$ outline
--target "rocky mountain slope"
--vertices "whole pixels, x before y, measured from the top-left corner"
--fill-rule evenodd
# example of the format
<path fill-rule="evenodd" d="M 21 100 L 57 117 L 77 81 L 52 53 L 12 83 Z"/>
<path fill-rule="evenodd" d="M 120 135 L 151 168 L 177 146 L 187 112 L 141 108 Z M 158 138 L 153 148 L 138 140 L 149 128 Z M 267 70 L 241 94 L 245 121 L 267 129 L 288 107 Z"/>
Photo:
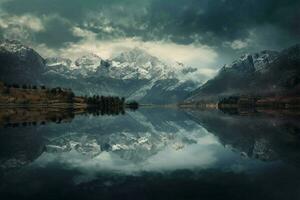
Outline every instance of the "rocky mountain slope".
<path fill-rule="evenodd" d="M 26 84 L 33 83 L 40 83 L 41 81 L 42 74 L 45 70 L 45 60 L 36 52 L 32 49 L 23 45 L 16 41 L 10 41 L 6 40 L 0 43 L 0 80 L 9 83 L 17 83 L 21 84 L 26 83 Z"/>
<path fill-rule="evenodd" d="M 258 95 L 292 94 L 299 92 L 300 86 L 300 45 L 298 44 L 280 52 L 270 51 L 263 51 L 258 53 L 245 55 L 232 63 L 232 64 L 223 66 L 220 70 L 216 77 L 210 80 L 193 92 L 187 101 L 207 100 L 215 100 L 222 97 L 232 95 L 241 95 L 245 94 Z"/>
<path fill-rule="evenodd" d="M 144 103 L 154 103 L 158 104 L 173 103 L 185 99 L 190 92 L 198 87 L 202 83 L 199 81 L 191 81 L 187 78 L 192 74 L 197 72 L 197 69 L 192 68 L 181 65 L 168 65 L 157 58 L 140 49 L 136 48 L 122 53 L 108 60 L 103 59 L 97 55 L 93 54 L 87 54 L 73 61 L 67 58 L 54 57 L 45 59 L 32 49 L 23 45 L 16 41 L 4 40 L 0 45 L 0 80 L 8 83 L 29 84 L 44 84 L 50 87 L 54 87 L 58 86 L 70 88 L 78 95 L 91 95 L 95 94 L 106 95 L 114 95 L 123 96 L 129 99 L 134 99 Z"/>

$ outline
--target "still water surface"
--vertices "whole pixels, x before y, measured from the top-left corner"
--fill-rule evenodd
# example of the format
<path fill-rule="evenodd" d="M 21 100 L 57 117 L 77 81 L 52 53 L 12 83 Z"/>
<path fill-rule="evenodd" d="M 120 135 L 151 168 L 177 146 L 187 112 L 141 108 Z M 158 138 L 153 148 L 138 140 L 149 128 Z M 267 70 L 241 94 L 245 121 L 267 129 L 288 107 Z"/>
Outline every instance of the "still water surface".
<path fill-rule="evenodd" d="M 25 126 L 0 128 L 0 199 L 6 199 L 186 199 L 300 199 L 300 127 L 299 118 L 293 117 L 251 115 L 247 116 L 225 114 L 220 111 L 187 111 L 171 109 L 148 109 L 144 108 L 134 112 L 127 111 L 125 115 L 109 116 L 77 116 L 71 121 L 67 123 L 48 123 L 42 126 Z"/>

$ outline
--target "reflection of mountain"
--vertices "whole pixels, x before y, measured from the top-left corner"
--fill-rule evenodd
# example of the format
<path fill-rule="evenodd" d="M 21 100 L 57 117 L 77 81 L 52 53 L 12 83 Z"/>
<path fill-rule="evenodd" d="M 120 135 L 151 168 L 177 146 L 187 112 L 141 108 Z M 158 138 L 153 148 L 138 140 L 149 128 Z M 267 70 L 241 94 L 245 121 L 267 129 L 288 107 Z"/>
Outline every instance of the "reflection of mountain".
<path fill-rule="evenodd" d="M 47 123 L 55 123 L 59 124 L 65 122 L 70 122 L 74 119 L 75 115 L 92 115 L 96 116 L 125 114 L 125 111 L 122 109 L 106 109 L 106 110 L 98 108 L 91 107 L 85 108 L 86 107 L 79 108 L 81 107 L 75 108 L 62 107 L 56 106 L 58 107 L 18 107 L 0 108 L 0 127 L 9 128 L 14 128 L 24 126 L 22 127 L 27 127 L 40 125 L 44 125 Z"/>
<path fill-rule="evenodd" d="M 249 157 L 267 161 L 278 159 L 290 162 L 297 165 L 300 164 L 299 149 L 299 145 L 300 137 L 299 132 L 300 128 L 298 119 L 292 118 L 274 118 L 259 116 L 248 116 L 230 115 L 224 114 L 219 111 L 188 111 L 189 115 L 202 126 L 219 138 L 223 145 L 234 149 Z"/>
<path fill-rule="evenodd" d="M 158 109 L 141 109 L 122 116 L 105 116 L 101 117 L 89 116 L 79 116 L 73 119 L 72 123 L 53 124 L 37 127 L 22 127 L 6 129 L 0 129 L 0 171 L 1 185 L 0 189 L 1 197 L 25 197 L 46 197 L 60 199 L 66 196 L 75 198 L 97 198 L 117 193 L 119 198 L 124 196 L 124 191 L 136 192 L 138 194 L 148 192 L 152 198 L 155 190 L 155 197 L 164 199 L 173 198 L 186 199 L 186 191 L 192 191 L 196 193 L 195 199 L 199 198 L 199 187 L 206 195 L 209 190 L 209 198 L 213 193 L 217 199 L 221 197 L 226 199 L 236 195 L 236 190 L 245 191 L 258 191 L 260 198 L 275 199 L 283 196 L 281 191 L 277 193 L 273 186 L 282 186 L 284 191 L 298 191 L 299 181 L 299 168 L 279 162 L 261 162 L 260 160 L 272 161 L 276 159 L 295 164 L 299 161 L 299 125 L 293 120 L 276 119 L 252 116 L 232 116 L 216 112 L 192 112 L 186 113 L 178 110 Z M 217 139 L 205 130 L 203 126 L 215 134 L 226 148 L 221 145 Z M 162 189 L 165 193 L 170 193 L 169 187 L 173 190 L 171 194 L 161 195 Z M 252 159 L 243 159 L 243 155 Z"/>
<path fill-rule="evenodd" d="M 6 129 L 0 128 L 0 172 L 18 168 L 26 165 L 32 162 L 36 159 L 42 154 L 44 150 L 44 146 L 46 142 L 43 138 L 41 134 L 38 133 L 36 127 L 28 127 L 24 128 Z"/>
<path fill-rule="evenodd" d="M 112 152 L 118 155 L 122 158 L 131 162 L 138 163 L 146 160 L 167 148 L 179 150 L 193 144 L 197 144 L 205 134 L 202 129 L 202 125 L 207 130 L 219 138 L 221 143 L 226 147 L 238 152 L 243 156 L 265 161 L 282 160 L 297 164 L 299 157 L 295 152 L 298 152 L 299 138 L 298 132 L 300 128 L 297 123 L 297 119 L 275 118 L 260 116 L 232 116 L 216 111 L 188 112 L 188 116 L 180 111 L 158 110 L 143 110 L 118 117 L 113 120 L 92 118 L 82 122 L 85 126 L 77 126 L 73 127 L 74 132 L 70 135 L 60 136 L 56 139 L 55 134 L 50 134 L 52 139 L 49 145 L 60 151 L 68 151 L 80 149 L 80 153 L 97 156 L 101 152 Z M 57 128 L 51 132 L 60 132 Z M 193 120 L 200 124 L 195 124 Z"/>
<path fill-rule="evenodd" d="M 112 152 L 118 155 L 122 158 L 131 162 L 138 163 L 144 161 L 166 148 L 169 147 L 175 150 L 179 150 L 187 145 L 197 143 L 198 139 L 203 135 L 200 133 L 193 134 L 187 130 L 194 130 L 198 125 L 186 119 L 184 114 L 177 112 L 173 112 L 169 116 L 166 110 L 161 110 L 160 116 L 165 116 L 159 119 L 155 115 L 159 114 L 155 111 L 145 110 L 140 112 L 134 112 L 124 116 L 116 117 L 115 120 L 102 119 L 88 119 L 92 120 L 84 126 L 76 128 L 76 133 L 69 135 L 54 137 L 52 136 L 50 140 L 51 142 L 46 146 L 47 152 L 59 152 L 57 153 L 68 152 L 74 150 L 82 154 L 89 155 L 93 157 L 98 155 L 102 152 Z"/>
<path fill-rule="evenodd" d="M 8 83 L 29 84 L 44 84 L 50 87 L 54 87 L 58 86 L 70 88 L 77 94 L 90 94 L 113 95 L 122 96 L 140 101 L 146 103 L 173 103 L 182 100 L 194 89 L 198 87 L 201 82 L 198 78 L 193 81 L 188 79 L 197 74 L 197 69 L 178 64 L 168 65 L 142 50 L 137 48 L 124 52 L 109 60 L 105 60 L 94 54 L 90 54 L 84 55 L 73 62 L 65 58 L 50 58 L 44 59 L 33 50 L 15 41 L 9 41 L 7 40 L 0 43 L 0 80 Z"/>
<path fill-rule="evenodd" d="M 265 51 L 253 54 L 248 54 L 235 61 L 230 65 L 226 65 L 222 67 L 217 76 L 209 81 L 193 92 L 193 93 L 188 99 L 189 101 L 193 101 L 201 99 L 217 99 L 222 96 L 226 96 L 236 94 L 268 95 L 281 94 L 279 93 L 297 94 L 299 93 L 300 75 L 299 67 L 300 63 L 300 45 L 295 45 L 281 52 Z"/>
<path fill-rule="evenodd" d="M 7 168 L 8 162 L 11 166 L 13 162 L 18 163 L 18 167 L 28 164 L 38 157 L 43 151 L 54 155 L 58 155 L 74 151 L 90 159 L 99 156 L 101 153 L 110 152 L 131 163 L 140 163 L 149 159 L 150 157 L 155 155 L 167 148 L 171 148 L 175 151 L 179 151 L 191 144 L 195 144 L 207 133 L 196 131 L 201 127 L 188 119 L 184 113 L 179 111 L 171 111 L 164 109 L 142 109 L 138 111 L 130 112 L 121 116 L 79 116 L 74 118 L 71 123 L 64 123 L 58 124 L 54 123 L 36 127 L 36 126 L 29 125 L 5 129 L 1 127 L 0 132 L 5 133 L 2 148 L 2 168 Z M 57 112 L 50 112 L 48 117 L 44 110 L 40 118 L 47 119 L 53 115 L 56 116 Z M 39 111 L 35 111 L 32 117 L 37 117 Z M 36 148 L 40 150 L 36 154 Z M 36 145 L 31 148 L 31 144 Z M 23 156 L 22 152 L 27 154 Z M 22 132 L 20 136 L 17 135 Z"/>
<path fill-rule="evenodd" d="M 3 160 L 9 160 L 9 164 L 17 157 L 22 160 L 23 155 L 18 152 L 27 152 L 25 157 L 29 154 L 40 156 L 36 153 L 35 148 L 30 148 L 27 144 L 43 141 L 41 144 L 34 145 L 55 156 L 64 155 L 74 152 L 89 159 L 97 159 L 106 153 L 114 155 L 127 162 L 134 164 L 144 163 L 167 149 L 171 149 L 174 152 L 182 152 L 194 145 L 201 147 L 207 136 L 212 137 L 210 141 L 218 144 L 217 140 L 213 138 L 210 133 L 214 134 L 226 148 L 224 149 L 230 149 L 244 156 L 265 161 L 281 160 L 290 162 L 298 165 L 299 156 L 295 152 L 299 151 L 299 132 L 300 128 L 295 119 L 277 118 L 272 118 L 260 116 L 244 116 L 223 114 L 221 111 L 190 111 L 186 113 L 178 110 L 158 109 L 143 109 L 133 112 L 128 112 L 124 115 L 114 116 L 86 116 L 80 115 L 74 118 L 71 123 L 67 123 L 57 124 L 53 123 L 38 127 L 30 126 L 1 129 L 1 133 L 10 133 L 10 138 L 8 143 L 6 139 L 2 141 L 8 144 L 14 142 L 13 146 L 18 149 L 10 155 L 3 155 Z M 62 116 L 68 114 L 63 111 L 60 115 L 56 112 L 52 111 L 48 113 L 42 110 L 40 118 L 47 119 L 54 119 L 53 116 Z M 7 145 L 2 145 L 3 153 L 12 151 Z M 17 133 L 22 131 L 24 138 L 20 140 Z M 31 116 L 38 119 L 38 113 L 36 110 Z M 26 158 L 26 162 L 20 161 L 15 161 L 24 164 L 33 161 Z M 3 167 L 7 162 L 3 161 Z M 16 113 L 21 117 L 20 112 Z M 209 146 L 206 150 L 209 152 Z M 36 135 L 40 136 L 35 138 Z"/>

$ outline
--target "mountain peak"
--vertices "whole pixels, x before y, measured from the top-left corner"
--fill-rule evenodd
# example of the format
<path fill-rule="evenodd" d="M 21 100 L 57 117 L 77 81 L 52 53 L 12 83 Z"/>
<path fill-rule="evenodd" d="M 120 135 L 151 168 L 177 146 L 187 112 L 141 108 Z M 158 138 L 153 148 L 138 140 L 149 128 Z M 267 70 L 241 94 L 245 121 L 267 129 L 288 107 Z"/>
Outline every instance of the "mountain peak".
<path fill-rule="evenodd" d="M 26 46 L 15 40 L 2 40 L 0 43 L 0 80 L 4 81 L 8 83 L 32 83 L 38 80 L 40 76 L 43 72 L 45 68 L 45 62 L 43 58 L 36 52 L 33 49 Z"/>
<path fill-rule="evenodd" d="M 300 62 L 300 45 L 295 45 L 280 52 L 266 50 L 251 54 L 247 54 L 236 60 L 232 64 L 224 66 L 216 77 L 210 80 L 194 92 L 187 100 L 190 101 L 207 99 L 214 100 L 226 96 L 239 94 L 254 95 L 269 95 L 289 93 L 290 94 L 297 93 L 297 88 L 299 88 L 299 71 L 298 67 Z"/>
<path fill-rule="evenodd" d="M 4 51 L 12 53 L 19 54 L 21 56 L 28 52 L 33 52 L 34 50 L 24 45 L 20 42 L 16 40 L 11 40 L 5 39 L 0 42 L 0 51 Z"/>
<path fill-rule="evenodd" d="M 85 66 L 98 67 L 100 64 L 102 59 L 97 55 L 92 53 L 90 54 L 88 54 L 84 55 L 76 60 L 75 63 L 76 66 Z"/>
<path fill-rule="evenodd" d="M 58 66 L 62 66 L 71 67 L 72 61 L 70 59 L 61 57 L 49 57 L 45 59 L 46 65 L 50 67 Z"/>
<path fill-rule="evenodd" d="M 115 61 L 120 62 L 125 62 L 132 63 L 134 62 L 138 64 L 144 64 L 148 62 L 157 62 L 159 61 L 158 58 L 154 57 L 144 50 L 137 47 L 134 48 L 127 51 L 125 51 L 121 53 L 112 59 Z"/>
<path fill-rule="evenodd" d="M 267 65 L 274 61 L 274 60 L 278 55 L 279 53 L 275 51 L 268 50 L 264 50 L 257 53 L 250 54 L 248 53 L 243 55 L 238 59 L 234 61 L 231 64 L 223 66 L 222 71 L 223 71 L 227 69 L 232 69 L 236 70 L 240 72 L 252 72 L 254 71 L 265 72 L 266 70 Z"/>

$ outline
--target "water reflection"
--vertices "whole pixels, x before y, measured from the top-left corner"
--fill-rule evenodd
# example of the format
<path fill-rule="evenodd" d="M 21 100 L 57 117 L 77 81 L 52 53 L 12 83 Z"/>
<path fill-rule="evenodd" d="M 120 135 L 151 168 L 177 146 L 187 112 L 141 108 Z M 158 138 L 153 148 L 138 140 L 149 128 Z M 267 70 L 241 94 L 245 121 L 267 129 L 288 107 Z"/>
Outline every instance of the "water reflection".
<path fill-rule="evenodd" d="M 202 111 L 201 113 L 197 112 L 189 111 L 190 116 L 207 130 L 217 136 L 222 144 L 232 148 L 239 152 L 243 155 L 248 157 L 265 161 L 279 160 L 283 160 L 287 162 L 291 162 L 295 165 L 300 166 L 300 158 L 299 154 L 300 146 L 300 125 L 299 123 L 300 119 L 298 115 L 282 115 L 282 112 L 272 112 L 271 115 L 245 115 L 244 111 L 242 116 L 237 114 L 231 115 L 223 114 L 218 111 Z"/>
<path fill-rule="evenodd" d="M 62 118 L 70 123 L 48 123 L 44 126 L 21 126 L 13 128 L 0 128 L 0 171 L 1 175 L 0 196 L 8 198 L 34 198 L 57 199 L 71 196 L 75 199 L 85 198 L 98 199 L 100 195 L 103 199 L 110 198 L 164 199 L 168 198 L 177 199 L 198 198 L 221 199 L 272 199 L 276 197 L 294 199 L 299 198 L 300 180 L 299 166 L 300 138 L 300 129 L 299 120 L 296 116 L 291 117 L 256 115 L 231 115 L 218 111 L 199 111 L 163 109 L 141 109 L 134 112 L 128 111 L 123 115 L 108 115 L 100 116 L 77 112 L 48 112 L 40 116 L 43 122 L 49 119 Z M 281 186 L 281 192 L 275 189 Z M 31 113 L 31 117 L 37 116 Z"/>
<path fill-rule="evenodd" d="M 124 108 L 120 107 L 109 109 L 100 109 L 92 107 L 73 108 L 55 107 L 46 108 L 48 107 L 13 107 L 5 108 L 1 107 L 0 110 L 0 127 L 8 128 L 11 127 L 15 127 L 24 126 L 22 127 L 31 126 L 44 125 L 47 123 L 66 123 L 70 122 L 74 119 L 75 115 L 84 115 L 86 116 L 91 115 L 96 116 L 125 114 Z"/>

